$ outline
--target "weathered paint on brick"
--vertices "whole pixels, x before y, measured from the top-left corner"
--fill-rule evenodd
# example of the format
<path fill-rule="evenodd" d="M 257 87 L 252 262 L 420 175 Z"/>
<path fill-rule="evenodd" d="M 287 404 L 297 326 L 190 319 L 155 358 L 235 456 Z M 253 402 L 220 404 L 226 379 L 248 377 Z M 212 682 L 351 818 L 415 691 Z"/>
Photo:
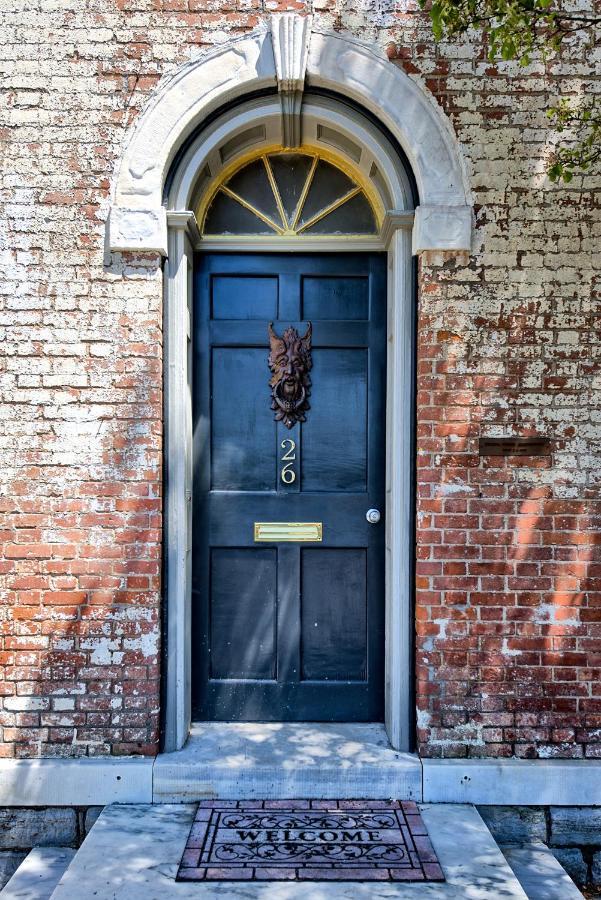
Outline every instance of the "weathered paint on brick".
<path fill-rule="evenodd" d="M 433 756 L 601 757 L 601 565 L 598 547 L 601 422 L 598 311 L 600 215 L 598 178 L 576 179 L 567 187 L 549 185 L 543 172 L 552 141 L 545 124 L 544 103 L 558 88 L 599 90 L 586 49 L 579 46 L 543 67 L 489 63 L 478 39 L 435 46 L 429 21 L 409 0 L 314 0 L 315 23 L 378 42 L 396 64 L 427 86 L 452 120 L 466 162 L 476 205 L 475 254 L 468 260 L 432 255 L 421 259 L 419 281 L 416 628 L 418 737 L 421 753 Z M 104 232 L 112 174 L 126 134 L 162 78 L 205 49 L 258 26 L 272 11 L 309 9 L 305 3 L 253 0 L 122 0 L 89 6 L 80 0 L 39 1 L 2 11 L 3 141 L 0 308 L 1 595 L 0 696 L 0 756 L 62 756 L 156 752 L 159 699 L 161 512 L 161 265 L 156 257 L 114 254 L 105 261 Z M 545 434 L 554 442 L 551 458 L 479 458 L 479 436 Z"/>

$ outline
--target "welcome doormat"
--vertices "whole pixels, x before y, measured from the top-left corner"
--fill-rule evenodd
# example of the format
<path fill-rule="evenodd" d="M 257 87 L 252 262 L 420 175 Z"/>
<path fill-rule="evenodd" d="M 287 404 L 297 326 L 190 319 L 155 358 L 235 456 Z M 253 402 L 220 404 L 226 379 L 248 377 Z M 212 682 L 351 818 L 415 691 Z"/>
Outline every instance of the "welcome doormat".
<path fill-rule="evenodd" d="M 267 801 L 201 801 L 181 861 L 177 877 L 178 881 L 393 881 L 442 881 L 444 877 L 415 802 L 357 800 Z"/>

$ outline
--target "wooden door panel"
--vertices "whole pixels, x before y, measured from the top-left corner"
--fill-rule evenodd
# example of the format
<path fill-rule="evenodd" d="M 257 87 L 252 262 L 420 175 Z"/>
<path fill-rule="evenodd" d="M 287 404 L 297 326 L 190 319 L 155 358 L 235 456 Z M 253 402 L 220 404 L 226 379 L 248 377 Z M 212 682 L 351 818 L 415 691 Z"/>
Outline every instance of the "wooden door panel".
<path fill-rule="evenodd" d="M 316 349 L 313 354 L 312 380 L 318 387 L 310 398 L 311 410 L 302 428 L 301 467 L 301 481 L 303 491 L 365 492 L 367 481 L 367 417 L 368 351 L 356 349 Z"/>
<path fill-rule="evenodd" d="M 303 680 L 367 681 L 367 577 L 365 549 L 304 548 L 301 552 L 302 561 L 301 566 L 301 676 Z"/>
<path fill-rule="evenodd" d="M 210 598 L 210 676 L 214 679 L 274 679 L 277 673 L 276 654 L 277 587 L 277 553 L 275 549 L 212 548 L 211 555 Z"/>
<path fill-rule="evenodd" d="M 224 275 L 211 278 L 211 296 L 212 316 L 213 320 L 250 320 L 255 319 L 262 320 L 269 320 L 277 318 L 278 299 L 278 278 L 274 276 L 266 277 L 255 275 Z"/>
<path fill-rule="evenodd" d="M 368 346 L 370 330 L 368 322 L 339 322 L 334 320 L 313 323 L 313 347 L 354 347 L 363 348 Z M 266 321 L 213 321 L 208 325 L 211 345 L 242 345 L 246 347 L 257 347 L 268 351 L 266 344 Z M 281 320 L 284 328 L 290 325 L 300 331 L 306 327 L 306 321 L 290 316 Z"/>
<path fill-rule="evenodd" d="M 238 491 L 273 491 L 276 487 L 276 465 L 273 456 L 276 429 L 271 410 L 265 400 L 265 351 L 257 348 L 225 347 L 214 347 L 212 352 L 211 379 L 212 396 L 211 409 L 211 488 L 215 490 Z"/>
<path fill-rule="evenodd" d="M 321 320 L 369 320 L 369 278 L 365 277 L 304 276 L 302 280 L 302 318 L 315 322 Z"/>
<path fill-rule="evenodd" d="M 259 495 L 252 492 L 241 493 L 234 499 L 225 492 L 215 492 L 207 499 L 208 537 L 211 546 L 256 546 L 254 539 L 254 521 L 323 522 L 324 544 L 328 546 L 366 546 L 370 540 L 370 530 L 376 530 L 364 519 L 367 508 L 365 494 L 340 494 L 335 509 L 325 507 L 323 494 L 277 493 Z"/>

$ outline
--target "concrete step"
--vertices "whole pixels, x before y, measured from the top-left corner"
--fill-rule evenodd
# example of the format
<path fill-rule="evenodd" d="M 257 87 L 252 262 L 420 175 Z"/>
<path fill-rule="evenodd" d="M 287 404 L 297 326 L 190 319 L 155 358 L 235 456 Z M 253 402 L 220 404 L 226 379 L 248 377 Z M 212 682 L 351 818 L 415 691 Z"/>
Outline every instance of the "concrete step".
<path fill-rule="evenodd" d="M 545 844 L 539 841 L 533 841 L 528 843 L 500 845 L 504 855 L 523 888 L 529 900 L 582 900 L 583 896 L 551 851 Z"/>
<path fill-rule="evenodd" d="M 153 800 L 160 803 L 189 802 L 204 799 L 327 799 L 333 797 L 341 799 L 421 799 L 422 783 L 421 763 L 416 755 L 394 751 L 390 746 L 384 726 L 380 724 L 358 724 L 216 723 L 194 724 L 186 746 L 180 751 L 160 755 L 155 762 Z"/>
<path fill-rule="evenodd" d="M 162 900 L 166 897 L 175 900 L 256 900 L 403 900 L 527 900 L 527 896 L 474 806 L 448 804 L 420 806 L 422 815 L 446 878 L 445 883 L 334 883 L 258 882 L 187 883 L 174 881 L 196 808 L 195 804 L 156 804 L 152 805 L 114 805 L 105 808 L 52 895 L 52 900 Z"/>
<path fill-rule="evenodd" d="M 0 893 L 1 900 L 49 900 L 61 878 L 76 855 L 77 850 L 61 847 L 39 847 L 31 850 L 24 860 Z"/>

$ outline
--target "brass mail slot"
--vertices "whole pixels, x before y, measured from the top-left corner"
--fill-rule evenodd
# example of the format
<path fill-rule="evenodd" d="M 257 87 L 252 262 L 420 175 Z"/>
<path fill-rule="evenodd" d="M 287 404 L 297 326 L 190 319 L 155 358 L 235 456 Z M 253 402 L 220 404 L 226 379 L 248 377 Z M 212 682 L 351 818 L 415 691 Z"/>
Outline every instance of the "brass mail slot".
<path fill-rule="evenodd" d="M 254 542 L 322 542 L 322 522 L 254 522 Z"/>

